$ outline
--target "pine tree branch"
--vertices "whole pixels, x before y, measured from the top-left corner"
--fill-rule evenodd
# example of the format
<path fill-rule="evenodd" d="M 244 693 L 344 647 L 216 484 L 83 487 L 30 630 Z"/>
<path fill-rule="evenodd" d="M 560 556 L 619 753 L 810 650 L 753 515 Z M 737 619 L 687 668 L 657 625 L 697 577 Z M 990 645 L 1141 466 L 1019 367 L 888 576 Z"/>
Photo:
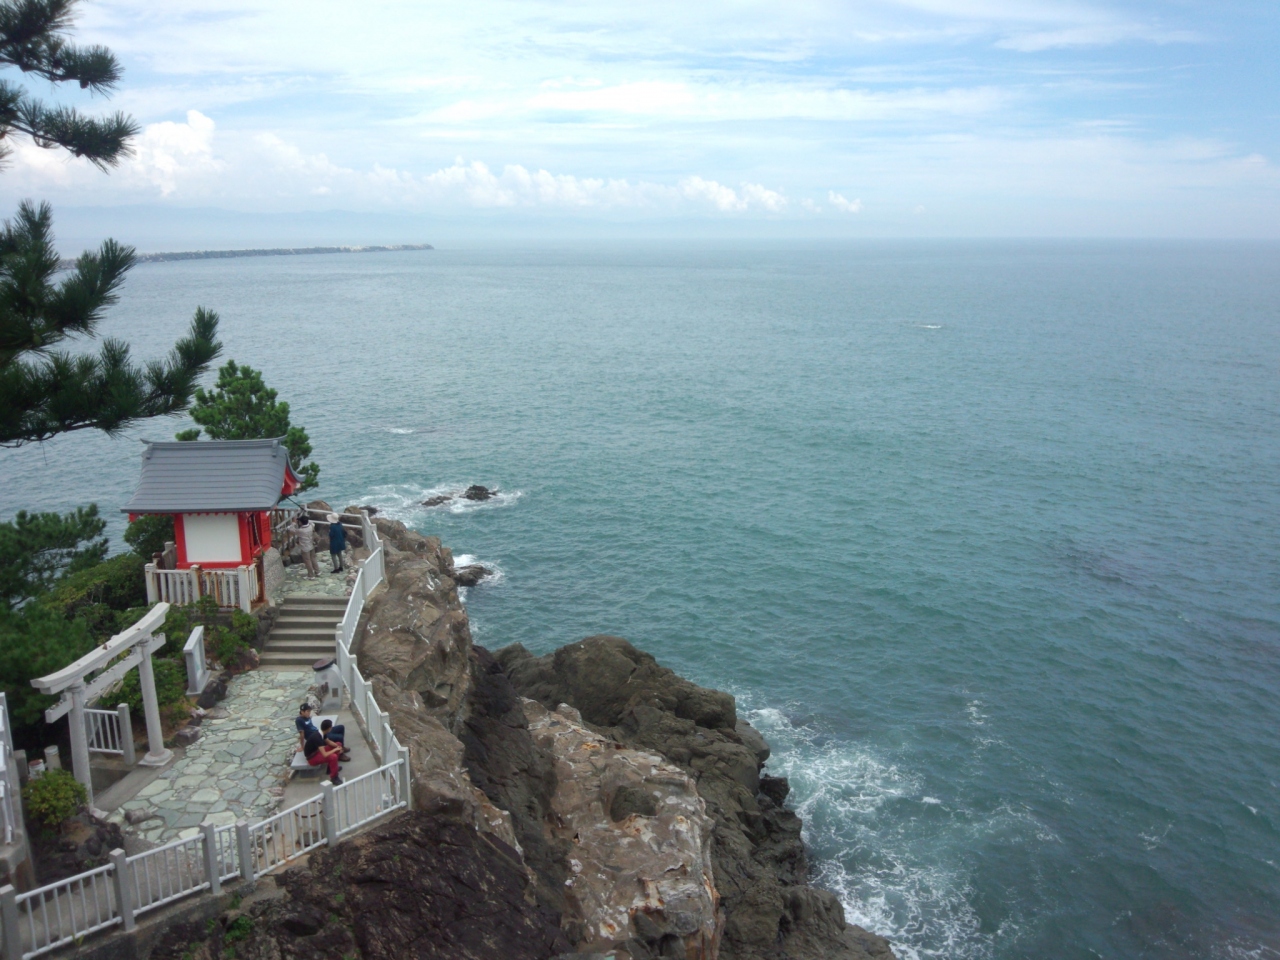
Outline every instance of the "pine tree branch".
<path fill-rule="evenodd" d="M 113 339 L 104 340 L 99 356 L 74 356 L 54 351 L 34 360 L 15 360 L 0 369 L 0 447 L 15 447 L 83 429 L 97 429 L 113 435 L 142 419 L 179 413 L 190 403 L 197 379 L 222 350 L 216 338 L 218 315 L 201 307 L 194 316 L 189 334 L 177 343 L 166 360 L 139 367 L 130 360 L 128 345 Z"/>

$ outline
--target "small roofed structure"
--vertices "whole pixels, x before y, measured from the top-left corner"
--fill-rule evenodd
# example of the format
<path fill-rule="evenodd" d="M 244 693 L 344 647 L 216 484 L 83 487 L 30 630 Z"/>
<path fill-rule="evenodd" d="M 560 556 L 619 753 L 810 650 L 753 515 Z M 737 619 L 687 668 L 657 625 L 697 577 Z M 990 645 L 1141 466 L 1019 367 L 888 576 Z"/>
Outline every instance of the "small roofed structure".
<path fill-rule="evenodd" d="M 220 606 L 248 609 L 264 599 L 262 557 L 272 544 L 272 511 L 282 498 L 296 492 L 301 482 L 293 469 L 282 438 L 257 440 L 147 442 L 139 485 L 132 499 L 122 509 L 132 520 L 143 515 L 165 514 L 174 516 L 176 558 L 168 571 L 162 563 L 147 564 L 148 601 L 187 605 L 206 595 L 215 595 Z"/>

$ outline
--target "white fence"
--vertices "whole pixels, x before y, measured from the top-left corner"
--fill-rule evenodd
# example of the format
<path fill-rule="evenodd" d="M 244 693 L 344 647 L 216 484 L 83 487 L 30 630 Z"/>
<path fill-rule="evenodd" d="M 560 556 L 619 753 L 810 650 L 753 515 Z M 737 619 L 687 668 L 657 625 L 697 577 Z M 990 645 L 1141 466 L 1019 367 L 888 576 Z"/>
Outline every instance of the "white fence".
<path fill-rule="evenodd" d="M 399 759 L 336 787 L 324 783 L 321 794 L 258 823 L 219 827 L 205 825 L 199 834 L 132 856 L 112 850 L 110 864 L 19 895 L 11 886 L 0 887 L 0 934 L 4 960 L 28 960 L 111 927 L 133 930 L 137 916 L 199 892 L 220 893 L 223 882 L 236 878 L 255 879 L 323 845 L 335 845 L 340 838 L 408 804 L 407 761 Z"/>
<path fill-rule="evenodd" d="M 362 510 L 360 517 L 364 543 L 371 551 L 370 556 L 361 564 L 343 619 L 335 628 L 335 654 L 342 680 L 348 691 L 352 708 L 362 721 L 382 763 L 402 757 L 408 770 L 408 751 L 398 741 L 390 724 L 388 713 L 380 709 L 374 696 L 372 686 L 359 671 L 356 657 L 351 649 L 366 599 L 385 578 L 385 550 L 375 526 Z"/>
<path fill-rule="evenodd" d="M 208 670 L 204 639 L 205 632 L 203 624 L 193 629 L 183 649 L 188 682 L 188 686 L 186 692 L 188 696 L 197 696 L 202 693 L 210 675 Z"/>
<path fill-rule="evenodd" d="M 121 756 L 125 763 L 132 765 L 136 762 L 132 725 L 128 704 L 121 703 L 115 710 L 104 710 L 88 708 L 84 710 L 88 748 L 90 752 Z"/>
<path fill-rule="evenodd" d="M 21 830 L 15 805 L 15 794 L 19 784 L 11 781 L 9 776 L 13 747 L 7 707 L 7 698 L 4 692 L 0 690 L 0 843 L 9 844 L 13 842 L 17 831 Z"/>
<path fill-rule="evenodd" d="M 261 592 L 256 563 L 229 568 L 203 569 L 197 565 L 181 570 L 158 569 L 154 563 L 147 563 L 145 569 L 148 604 L 166 602 L 176 606 L 186 606 L 196 603 L 204 596 L 213 596 L 220 608 L 227 609 L 238 608 L 248 613 Z"/>

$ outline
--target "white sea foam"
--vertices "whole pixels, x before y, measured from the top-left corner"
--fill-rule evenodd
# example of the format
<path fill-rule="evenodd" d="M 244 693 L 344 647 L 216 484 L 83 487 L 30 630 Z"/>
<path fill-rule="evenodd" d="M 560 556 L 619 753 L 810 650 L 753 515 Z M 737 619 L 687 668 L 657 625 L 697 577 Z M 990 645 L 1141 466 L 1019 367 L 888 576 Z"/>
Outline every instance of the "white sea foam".
<path fill-rule="evenodd" d="M 889 938 L 901 960 L 983 960 L 993 955 L 994 937 L 982 931 L 974 904 L 975 894 L 964 871 L 947 852 L 972 846 L 972 830 L 1007 829 L 1012 811 L 1002 810 L 984 823 L 976 823 L 962 812 L 955 818 L 903 817 L 902 803 L 918 803 L 955 814 L 937 798 L 923 794 L 923 777 L 858 742 L 827 736 L 811 725 L 792 722 L 783 711 L 772 707 L 749 709 L 750 692 L 739 698 L 743 715 L 763 733 L 773 749 L 767 772 L 788 777 L 792 788 L 789 802 L 804 820 L 804 837 L 814 855 L 814 882 L 838 894 L 849 921 Z M 1002 934 L 1002 940 L 1017 935 L 1011 927 Z"/>
<path fill-rule="evenodd" d="M 445 513 L 460 515 L 512 506 L 523 496 L 520 490 L 500 490 L 496 495 L 485 501 L 473 501 L 461 498 L 470 483 L 447 483 L 429 487 L 410 484 L 390 484 L 373 487 L 359 501 L 379 507 L 380 515 L 403 522 L 412 528 L 423 522 L 430 516 Z M 424 507 L 422 502 L 439 496 L 451 497 L 450 501 L 435 507 Z"/>
<path fill-rule="evenodd" d="M 384 430 L 390 434 L 403 435 L 413 434 L 415 432 L 412 428 L 388 427 Z"/>
<path fill-rule="evenodd" d="M 502 582 L 505 578 L 505 573 L 497 564 L 490 561 L 482 560 L 471 554 L 461 554 L 454 556 L 455 569 L 478 564 L 486 568 L 490 572 L 476 585 L 492 586 Z M 459 585 L 458 592 L 460 601 L 465 604 L 471 588 Z M 471 629 L 475 635 L 474 622 Z"/>

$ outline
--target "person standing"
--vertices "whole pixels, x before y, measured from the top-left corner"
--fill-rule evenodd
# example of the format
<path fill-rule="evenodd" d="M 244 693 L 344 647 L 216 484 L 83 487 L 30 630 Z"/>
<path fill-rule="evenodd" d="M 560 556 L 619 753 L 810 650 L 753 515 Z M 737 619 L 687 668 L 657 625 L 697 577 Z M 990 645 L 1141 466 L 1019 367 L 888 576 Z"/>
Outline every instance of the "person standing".
<path fill-rule="evenodd" d="M 311 522 L 308 514 L 305 509 L 300 514 L 294 525 L 298 547 L 302 554 L 302 558 L 308 572 L 308 579 L 315 579 L 319 577 L 319 572 L 315 548 L 315 526 Z"/>
<path fill-rule="evenodd" d="M 342 572 L 344 568 L 343 563 L 343 556 L 346 546 L 346 533 L 338 514 L 330 513 L 327 518 L 329 525 L 329 544 L 334 573 Z"/>

